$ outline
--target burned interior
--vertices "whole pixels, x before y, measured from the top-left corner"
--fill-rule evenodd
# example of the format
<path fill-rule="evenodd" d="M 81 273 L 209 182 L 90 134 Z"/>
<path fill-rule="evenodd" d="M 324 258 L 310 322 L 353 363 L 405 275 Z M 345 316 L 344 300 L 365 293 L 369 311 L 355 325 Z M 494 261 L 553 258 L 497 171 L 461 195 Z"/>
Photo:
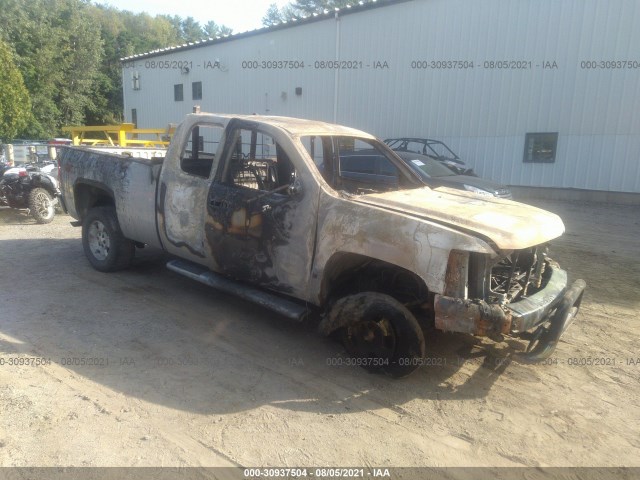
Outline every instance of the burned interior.
<path fill-rule="evenodd" d="M 269 135 L 256 129 L 240 129 L 235 132 L 235 136 L 226 173 L 223 182 L 246 188 L 268 192 L 280 192 L 287 188 L 295 178 L 295 170 L 284 148 Z"/>

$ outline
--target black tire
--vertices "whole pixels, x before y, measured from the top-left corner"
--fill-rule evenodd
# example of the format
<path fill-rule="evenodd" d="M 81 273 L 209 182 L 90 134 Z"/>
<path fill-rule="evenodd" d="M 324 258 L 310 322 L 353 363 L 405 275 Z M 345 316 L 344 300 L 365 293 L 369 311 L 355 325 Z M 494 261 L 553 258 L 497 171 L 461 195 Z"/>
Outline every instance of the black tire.
<path fill-rule="evenodd" d="M 39 187 L 31 190 L 28 199 L 28 206 L 30 210 L 30 213 L 39 224 L 47 224 L 53 221 L 55 214 L 55 207 L 53 204 L 53 198 L 46 189 L 40 188 Z"/>
<path fill-rule="evenodd" d="M 127 268 L 131 265 L 135 252 L 135 246 L 134 242 L 124 237 L 119 225 L 116 212 L 114 207 L 95 207 L 89 211 L 83 220 L 82 231 L 82 239 L 84 252 L 92 266 L 97 270 L 104 272 L 111 272 Z"/>
<path fill-rule="evenodd" d="M 371 292 L 364 292 L 340 298 L 331 308 L 330 317 L 345 325 L 339 332 L 339 336 L 348 353 L 357 359 L 355 363 L 370 371 L 384 373 L 396 378 L 406 377 L 420 366 L 425 355 L 425 340 L 423 331 L 415 317 L 406 307 L 389 295 Z"/>

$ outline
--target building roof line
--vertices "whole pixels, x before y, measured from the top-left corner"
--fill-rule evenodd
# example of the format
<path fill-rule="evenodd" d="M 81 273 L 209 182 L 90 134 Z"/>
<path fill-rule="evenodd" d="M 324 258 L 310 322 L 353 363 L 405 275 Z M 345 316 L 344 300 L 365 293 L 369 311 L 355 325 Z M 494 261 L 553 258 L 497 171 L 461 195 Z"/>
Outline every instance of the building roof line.
<path fill-rule="evenodd" d="M 236 34 L 226 35 L 185 43 L 181 45 L 175 45 L 125 57 L 119 59 L 124 63 L 134 60 L 162 55 L 171 52 L 188 50 L 254 36 L 294 27 L 328 19 L 333 18 L 337 15 L 342 16 L 396 4 L 408 2 L 414 0 L 372 0 L 364 1 L 360 0 L 358 4 L 332 10 L 326 10 L 322 13 L 314 13 L 304 18 L 294 19 L 271 26 L 252 30 Z"/>

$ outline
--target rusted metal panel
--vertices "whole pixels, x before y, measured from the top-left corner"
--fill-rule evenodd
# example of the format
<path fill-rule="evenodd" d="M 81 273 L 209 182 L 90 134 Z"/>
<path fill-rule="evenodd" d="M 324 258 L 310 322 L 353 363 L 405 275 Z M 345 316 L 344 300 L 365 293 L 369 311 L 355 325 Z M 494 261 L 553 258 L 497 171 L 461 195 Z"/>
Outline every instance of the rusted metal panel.
<path fill-rule="evenodd" d="M 456 251 L 452 251 L 449 257 L 445 280 L 445 288 L 443 294 L 447 296 L 462 298 L 467 298 L 467 286 L 469 262 L 469 252 Z"/>
<path fill-rule="evenodd" d="M 482 336 L 493 336 L 510 333 L 511 324 L 511 315 L 498 304 L 490 304 L 481 300 L 468 300 L 440 295 L 436 295 L 434 304 L 435 314 L 435 327 L 444 331 L 459 332 Z"/>

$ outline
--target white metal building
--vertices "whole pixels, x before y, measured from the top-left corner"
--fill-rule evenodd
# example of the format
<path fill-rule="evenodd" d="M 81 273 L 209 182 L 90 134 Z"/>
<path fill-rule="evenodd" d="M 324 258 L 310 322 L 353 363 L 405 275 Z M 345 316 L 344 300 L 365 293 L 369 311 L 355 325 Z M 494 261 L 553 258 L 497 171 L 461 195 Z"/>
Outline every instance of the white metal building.
<path fill-rule="evenodd" d="M 403 0 L 374 2 L 279 26 L 123 58 L 125 118 L 143 128 L 158 128 L 179 120 L 197 104 L 203 111 L 283 115 L 324 120 L 362 129 L 383 138 L 403 136 L 425 137 L 443 140 L 481 175 L 510 185 L 613 192 L 640 192 L 640 2 L 636 0 Z"/>

